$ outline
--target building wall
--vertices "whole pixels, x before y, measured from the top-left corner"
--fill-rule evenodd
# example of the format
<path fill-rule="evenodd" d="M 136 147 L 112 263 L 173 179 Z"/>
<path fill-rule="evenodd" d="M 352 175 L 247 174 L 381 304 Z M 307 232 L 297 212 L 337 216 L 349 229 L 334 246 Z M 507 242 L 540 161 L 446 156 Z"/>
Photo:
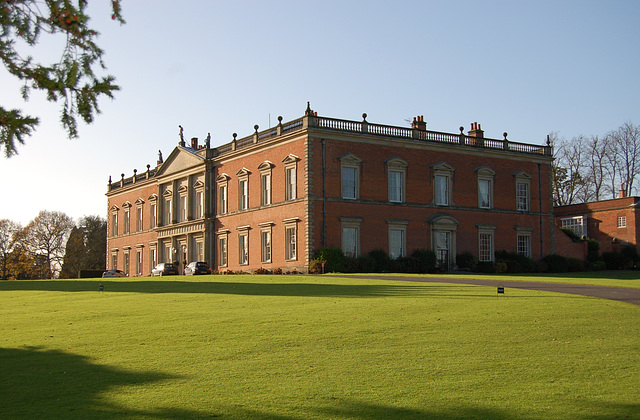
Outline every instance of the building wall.
<path fill-rule="evenodd" d="M 494 250 L 516 251 L 517 226 L 530 233 L 531 258 L 537 259 L 551 252 L 552 242 L 552 220 L 550 203 L 549 162 L 519 155 L 451 146 L 443 147 L 412 141 L 389 141 L 385 139 L 373 140 L 369 137 L 326 136 L 313 138 L 312 152 L 313 156 L 311 194 L 313 198 L 312 210 L 318 231 L 312 244 L 313 250 L 326 246 L 341 247 L 341 222 L 346 219 L 360 220 L 360 255 L 375 249 L 382 249 L 389 253 L 388 221 L 406 221 L 406 236 L 407 256 L 416 248 L 433 249 L 432 224 L 428 220 L 440 214 L 449 215 L 458 221 L 455 253 L 468 252 L 478 255 L 478 225 L 495 225 Z M 359 159 L 360 190 L 358 200 L 341 199 L 341 157 L 352 155 Z M 389 203 L 387 161 L 396 157 L 406 162 L 405 199 L 403 203 Z M 434 203 L 434 166 L 444 163 L 453 169 L 450 206 L 439 206 Z M 495 173 L 493 177 L 493 206 L 489 209 L 480 209 L 478 202 L 478 170 L 488 168 Z M 529 212 L 516 211 L 516 179 L 514 175 L 525 171 L 530 177 L 530 195 Z M 321 158 L 324 154 L 325 165 L 323 184 Z M 325 241 L 321 231 L 327 232 Z"/>
<path fill-rule="evenodd" d="M 151 226 L 150 197 L 157 193 L 157 188 L 155 180 L 151 179 L 132 184 L 120 190 L 115 194 L 108 197 L 107 229 L 107 246 L 106 265 L 107 269 L 118 269 L 126 272 L 130 276 L 149 275 L 151 267 L 150 258 L 150 245 L 156 241 L 156 233 Z M 129 232 L 126 234 L 125 223 L 125 212 L 129 203 L 130 220 Z M 137 210 L 140 206 L 142 210 L 142 230 L 137 230 Z M 137 252 L 142 252 L 142 262 L 140 274 L 137 269 Z M 114 214 L 117 218 L 117 235 L 113 234 Z M 129 265 L 125 266 L 125 254 L 129 254 Z M 114 255 L 116 262 L 114 266 Z"/>
<path fill-rule="evenodd" d="M 254 271 L 260 268 L 271 270 L 281 268 L 286 271 L 304 271 L 309 259 L 306 235 L 307 228 L 305 175 L 307 166 L 306 149 L 306 135 L 298 135 L 268 144 L 263 144 L 250 150 L 245 149 L 220 160 L 214 168 L 215 179 L 225 178 L 227 186 L 227 211 L 224 215 L 219 207 L 219 188 L 215 188 L 216 220 L 214 229 L 217 236 L 227 235 L 227 260 L 225 265 L 221 265 L 216 243 L 216 255 L 213 267 L 219 271 Z M 295 258 L 288 259 L 286 253 L 286 227 L 296 226 L 296 253 Z M 262 171 L 271 175 L 271 197 L 270 204 L 262 205 Z M 239 260 L 239 237 L 241 233 L 248 235 L 249 245 L 248 264 L 241 264 Z M 260 233 L 265 230 L 271 230 L 271 260 L 262 261 L 262 237 Z M 295 167 L 295 198 L 287 197 L 286 168 Z M 248 180 L 248 208 L 244 210 L 240 209 L 240 178 Z"/>
<path fill-rule="evenodd" d="M 587 236 L 599 242 L 600 246 L 600 252 L 610 252 L 618 250 L 620 246 L 629 244 L 638 247 L 637 241 L 639 228 L 637 206 L 640 201 L 640 197 L 624 197 L 624 198 L 556 207 L 554 213 L 557 225 L 562 227 L 562 218 L 581 216 L 587 216 Z M 626 227 L 618 227 L 618 217 L 624 217 L 626 221 Z"/>

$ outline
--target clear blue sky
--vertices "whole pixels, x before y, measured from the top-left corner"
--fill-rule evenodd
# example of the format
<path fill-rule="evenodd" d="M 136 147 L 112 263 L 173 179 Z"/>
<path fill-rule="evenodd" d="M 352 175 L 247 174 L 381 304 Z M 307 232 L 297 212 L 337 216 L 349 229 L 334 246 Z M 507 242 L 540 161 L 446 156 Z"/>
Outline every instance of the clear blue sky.
<path fill-rule="evenodd" d="M 568 139 L 580 135 L 602 135 L 628 121 L 640 125 L 640 1 L 321 1 L 214 1 L 122 0 L 126 26 L 111 21 L 108 0 L 91 1 L 92 23 L 98 28 L 108 70 L 122 88 L 115 99 L 100 102 L 102 113 L 91 126 L 81 125 L 79 140 L 68 140 L 59 123 L 59 106 L 35 94 L 26 105 L 20 98 L 17 83 L 0 68 L 0 100 L 4 106 L 19 107 L 42 118 L 38 130 L 12 159 L 0 158 L 0 217 L 26 224 L 41 210 L 61 210 L 75 219 L 85 215 L 107 216 L 106 186 L 108 178 L 145 170 L 147 164 L 155 165 L 159 148 L 166 157 L 178 143 L 178 124 L 184 127 L 185 138 L 212 136 L 212 147 L 229 142 L 234 131 L 241 137 L 251 134 L 256 123 L 263 129 L 276 124 L 278 114 L 288 121 L 302 116 L 308 100 L 318 115 L 356 120 L 366 111 L 369 122 L 403 126 L 415 115 L 424 115 L 430 130 L 453 132 L 475 121 L 481 123 L 487 137 L 500 138 L 505 130 L 513 141 L 543 144 L 547 134 L 554 131 Z"/>

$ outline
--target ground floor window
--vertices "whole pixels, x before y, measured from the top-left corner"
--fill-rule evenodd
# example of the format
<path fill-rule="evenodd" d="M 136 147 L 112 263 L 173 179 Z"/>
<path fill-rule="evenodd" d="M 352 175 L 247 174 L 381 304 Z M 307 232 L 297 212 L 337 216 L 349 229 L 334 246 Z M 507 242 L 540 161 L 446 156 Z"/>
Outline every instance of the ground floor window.
<path fill-rule="evenodd" d="M 238 237 L 239 241 L 239 265 L 247 265 L 249 262 L 249 253 L 248 232 L 246 231 L 240 233 Z"/>
<path fill-rule="evenodd" d="M 487 232 L 480 232 L 479 235 L 479 258 L 478 256 L 479 261 L 486 262 L 493 261 L 493 233 Z"/>
<path fill-rule="evenodd" d="M 517 238 L 517 253 L 521 255 L 523 255 L 529 257 L 531 256 L 530 243 L 530 236 L 528 235 L 518 235 Z"/>
<path fill-rule="evenodd" d="M 142 269 L 143 257 L 142 250 L 138 250 L 136 253 L 136 272 L 138 276 L 142 275 Z"/>
<path fill-rule="evenodd" d="M 227 236 L 225 235 L 223 236 L 219 236 L 218 239 L 218 266 L 222 267 L 226 267 L 227 265 Z"/>
<path fill-rule="evenodd" d="M 405 221 L 394 221 L 388 223 L 388 236 L 389 258 L 395 259 L 406 256 L 406 225 L 409 223 Z"/>

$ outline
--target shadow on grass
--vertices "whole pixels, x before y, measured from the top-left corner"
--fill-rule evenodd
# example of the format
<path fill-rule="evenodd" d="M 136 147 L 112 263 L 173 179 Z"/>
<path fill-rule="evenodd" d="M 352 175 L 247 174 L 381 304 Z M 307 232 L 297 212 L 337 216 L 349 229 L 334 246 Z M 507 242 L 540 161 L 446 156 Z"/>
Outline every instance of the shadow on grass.
<path fill-rule="evenodd" d="M 116 405 L 104 398 L 103 393 L 109 392 L 116 388 L 131 386 L 143 386 L 160 381 L 175 379 L 175 376 L 154 372 L 129 372 L 107 366 L 94 364 L 86 357 L 58 350 L 50 350 L 39 348 L 28 348 L 16 349 L 0 348 L 0 397 L 2 418 L 160 418 L 193 418 L 200 414 L 186 410 L 162 407 L 149 411 Z"/>
<path fill-rule="evenodd" d="M 469 285 L 417 285 L 412 280 L 409 285 L 401 284 L 339 284 L 299 283 L 221 282 L 217 281 L 207 282 L 196 282 L 169 280 L 138 280 L 102 281 L 98 279 L 73 281 L 55 280 L 26 280 L 6 282 L 0 282 L 0 291 L 43 291 L 68 292 L 125 293 L 170 293 L 219 294 L 257 296 L 325 297 L 428 297 L 469 298 L 484 298 L 496 296 L 491 287 L 481 291 L 477 289 L 470 293 Z M 103 285 L 103 290 L 98 289 Z"/>

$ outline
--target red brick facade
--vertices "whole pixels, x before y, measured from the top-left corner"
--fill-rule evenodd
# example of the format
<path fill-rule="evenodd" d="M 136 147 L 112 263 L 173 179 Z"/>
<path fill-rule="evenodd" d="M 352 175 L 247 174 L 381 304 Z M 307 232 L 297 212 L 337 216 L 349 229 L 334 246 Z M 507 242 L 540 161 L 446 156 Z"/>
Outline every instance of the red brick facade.
<path fill-rule="evenodd" d="M 155 194 L 159 221 L 156 227 L 128 233 L 108 231 L 108 252 L 117 256 L 117 268 L 122 269 L 124 253 L 140 251 L 143 261 L 141 275 L 149 275 L 154 248 L 157 262 L 172 259 L 180 262 L 203 258 L 219 271 L 253 271 L 259 268 L 306 271 L 315 251 L 324 246 L 338 247 L 350 255 L 363 255 L 374 249 L 381 249 L 394 257 L 410 255 L 417 248 L 434 249 L 445 268 L 455 268 L 455 255 L 468 251 L 485 260 L 493 260 L 495 250 L 521 252 L 537 259 L 554 251 L 554 228 L 551 204 L 550 176 L 551 148 L 501 140 L 485 139 L 479 124 L 473 123 L 469 133 L 450 134 L 427 131 L 423 119 L 418 117 L 412 128 L 394 127 L 319 117 L 308 108 L 304 117 L 216 148 L 180 145 L 142 181 L 132 177 L 110 184 L 108 195 L 110 212 L 123 217 L 122 206 L 127 202 L 145 205 Z M 203 210 L 199 210 L 198 190 L 204 194 Z M 167 207 L 172 210 L 171 220 L 167 220 Z"/>
<path fill-rule="evenodd" d="M 640 226 L 638 207 L 640 203 L 640 197 L 625 197 L 614 199 L 556 207 L 554 213 L 557 225 L 561 227 L 570 227 L 573 221 L 574 226 L 580 223 L 587 229 L 581 233 L 585 236 L 594 239 L 600 243 L 600 252 L 608 252 L 617 251 L 621 246 L 628 245 L 638 246 L 638 237 Z"/>

